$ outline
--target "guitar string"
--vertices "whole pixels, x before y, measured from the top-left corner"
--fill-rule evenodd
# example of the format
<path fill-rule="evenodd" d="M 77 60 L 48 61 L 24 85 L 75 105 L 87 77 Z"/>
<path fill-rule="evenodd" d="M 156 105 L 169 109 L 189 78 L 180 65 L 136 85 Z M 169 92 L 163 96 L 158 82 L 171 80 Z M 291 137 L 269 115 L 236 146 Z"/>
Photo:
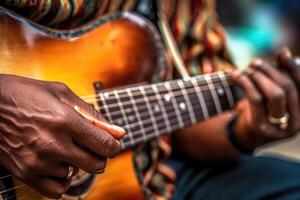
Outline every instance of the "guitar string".
<path fill-rule="evenodd" d="M 196 81 L 199 81 L 199 85 L 201 80 L 201 83 L 204 82 L 204 84 L 208 84 L 207 83 L 205 78 L 211 79 L 212 81 L 215 79 L 223 80 L 224 78 L 226 81 L 230 81 L 230 76 L 232 76 L 228 73 L 220 72 L 214 72 L 216 73 L 212 73 L 204 75 L 192 77 L 186 81 L 184 82 L 188 82 L 194 79 L 196 79 Z M 150 87 L 153 85 L 155 85 L 160 86 L 165 84 L 166 83 L 175 83 L 179 81 L 180 79 L 176 80 L 172 80 L 172 81 L 156 83 L 152 83 L 147 85 L 140 85 L 135 87 L 131 87 L 130 89 L 137 88 L 141 86 L 144 87 Z M 118 92 L 122 92 L 126 93 L 127 88 L 120 88 L 122 89 L 115 88 Z M 95 94 L 91 95 L 82 96 L 82 98 L 87 98 L 91 97 L 94 98 L 95 96 Z M 105 93 L 113 93 L 113 91 L 111 90 L 107 91 L 107 90 L 102 91 Z M 99 97 L 99 94 L 96 94 L 96 96 L 98 95 Z M 182 81 L 184 81 L 183 79 Z M 130 85 L 129 86 L 130 88 Z"/>
<path fill-rule="evenodd" d="M 174 97 L 186 95 L 187 96 L 193 94 L 197 94 L 194 86 L 190 86 L 190 87 L 183 88 L 185 89 L 187 93 L 185 94 L 183 94 L 183 89 L 177 88 L 179 89 L 174 89 L 168 93 L 160 94 L 160 99 L 164 98 L 167 95 L 171 96 L 169 97 Z M 217 90 L 220 89 L 225 88 L 225 86 L 223 86 L 222 82 L 216 82 L 212 84 L 203 85 L 205 86 L 200 86 L 199 89 L 204 92 L 209 91 L 207 90 L 211 91 L 210 86 L 214 86 L 216 91 Z M 121 106 L 117 103 L 107 103 L 108 100 L 117 100 L 114 98 L 107 99 L 104 101 L 103 102 L 102 98 L 97 98 L 96 100 L 99 100 L 101 104 L 102 103 L 104 104 L 105 103 L 107 108 L 110 109 L 112 109 L 120 107 Z M 138 93 L 139 94 L 133 97 L 135 97 L 134 102 L 137 103 L 141 103 L 145 102 L 145 98 L 142 94 Z M 152 96 L 147 96 L 148 100 L 153 101 L 157 100 L 156 93 L 148 93 L 148 95 L 150 95 L 151 94 Z M 122 106 L 132 105 L 132 101 L 129 99 L 127 100 L 121 100 Z M 85 101 L 89 101 L 89 103 L 95 103 L 95 100 L 95 99 L 82 99 Z M 125 97 L 122 97 L 118 99 L 121 99 Z M 126 98 L 129 98 L 127 95 Z"/>
<path fill-rule="evenodd" d="M 118 110 L 119 111 L 114 111 L 112 112 L 113 114 L 110 112 L 106 113 L 102 113 L 103 116 L 107 118 L 108 118 L 109 115 L 112 119 L 115 119 L 112 121 L 120 120 L 117 118 L 121 116 L 119 115 L 122 115 L 122 111 Z M 126 108 L 124 110 L 127 118 L 134 117 L 137 115 L 133 108 Z M 146 105 L 142 106 L 143 109 L 138 109 L 140 110 L 139 114 L 144 116 L 144 115 L 149 113 L 150 112 Z M 191 108 L 188 104 L 184 104 L 188 107 L 192 109 L 194 108 L 192 107 L 201 103 L 195 98 L 196 99 L 190 99 L 190 102 L 193 102 Z M 175 107 L 171 104 L 166 104 L 168 105 L 164 105 L 164 108 L 169 111 L 172 111 L 174 108 Z M 214 105 L 214 103 L 209 101 L 205 103 L 206 105 L 207 106 Z M 176 97 L 183 97 L 182 93 L 181 95 L 173 96 Z M 103 111 L 104 109 L 105 108 L 97 106 L 100 108 L 100 113 L 102 108 Z M 227 88 L 225 87 L 221 87 L 225 89 Z M 205 90 L 206 91 L 209 91 L 209 89 Z M 212 100 L 212 98 L 209 99 Z M 171 109 L 171 110 L 169 109 L 170 107 Z M 152 112 L 155 113 L 155 112 L 156 111 Z M 218 89 L 220 89 L 219 87 Z M 140 106 L 138 107 L 140 108 Z M 123 118 L 122 116 L 121 118 Z M 147 120 L 149 120 L 148 118 Z M 137 123 L 136 121 L 135 123 Z M 132 123 L 131 125 L 133 125 Z"/>
<path fill-rule="evenodd" d="M 221 89 L 223 88 L 224 90 L 225 87 L 222 82 L 216 82 L 212 84 L 207 84 L 200 86 L 199 87 L 200 90 L 204 92 L 211 91 L 210 86 L 214 86 L 215 88 L 215 90 Z M 172 97 L 183 96 L 182 91 L 182 89 L 178 88 L 176 90 L 170 91 L 163 91 L 169 93 L 159 94 L 161 99 L 165 97 L 162 96 L 169 95 Z M 113 109 L 121 107 L 120 106 L 118 103 L 110 103 L 112 104 L 106 103 L 109 100 L 116 100 L 112 98 L 110 99 L 106 99 L 105 103 L 107 108 L 109 109 Z M 145 99 L 142 94 L 139 93 L 138 95 L 134 96 L 135 100 L 135 103 L 141 103 L 145 101 Z M 187 90 L 187 94 L 185 95 L 197 94 L 194 86 L 190 86 L 185 88 L 183 88 Z M 132 102 L 129 100 L 125 100 L 127 101 L 122 101 L 122 106 L 125 106 L 132 105 Z M 159 99 L 155 95 L 157 93 L 150 93 L 154 95 L 150 97 L 147 98 L 151 101 L 153 101 Z M 82 99 L 88 103 L 96 103 L 94 98 L 92 99 Z M 101 99 L 99 99 L 100 103 L 103 102 L 101 97 Z M 226 88 L 230 88 L 231 87 L 226 87 Z M 127 96 L 124 97 L 128 97 L 128 94 Z M 95 100 L 98 100 L 98 96 L 97 99 Z M 137 92 L 139 91 L 134 91 Z M 120 99 L 123 97 L 119 98 Z"/>
<path fill-rule="evenodd" d="M 127 141 L 123 141 L 123 143 L 129 142 L 133 142 L 134 144 L 132 145 L 134 145 L 140 142 L 135 142 L 135 141 L 139 141 L 140 139 L 144 137 L 144 136 L 140 134 L 140 130 L 136 130 L 138 131 L 134 131 L 127 133 L 130 134 L 134 137 L 134 141 Z M 146 139 L 152 138 L 156 136 L 155 130 L 152 125 L 151 122 L 149 125 L 145 126 L 144 127 L 145 131 L 150 133 L 147 134 L 148 138 Z M 178 125 L 178 120 L 176 115 L 175 117 L 169 118 L 170 123 L 172 121 L 170 124 L 171 127 L 173 127 L 173 130 L 179 128 L 183 128 Z M 189 113 L 188 111 L 184 113 L 183 112 L 181 116 L 185 119 L 182 120 L 188 122 L 185 124 L 193 124 L 190 122 L 190 118 Z M 163 127 L 163 129 L 160 129 L 159 132 L 160 135 L 167 132 L 168 128 L 169 127 Z M 159 127 L 165 123 L 165 121 L 162 121 L 157 124 Z M 200 110 L 199 108 L 198 110 Z M 204 119 L 203 117 L 202 119 Z M 174 124 L 173 122 L 174 120 Z"/>
<path fill-rule="evenodd" d="M 103 111 L 108 115 L 109 115 L 112 117 L 122 114 L 123 113 L 119 110 L 112 111 L 107 113 L 106 110 L 107 110 L 105 107 L 96 105 L 98 106 L 94 107 L 100 111 L 102 110 Z M 165 98 L 161 96 L 159 97 L 148 98 L 150 104 L 157 100 L 156 104 L 157 106 L 158 100 L 162 100 Z M 182 99 L 185 95 L 180 91 L 178 91 L 171 94 L 175 94 L 175 95 L 170 96 L 175 98 L 178 97 L 182 97 Z M 147 108 L 146 104 L 141 106 L 139 105 L 138 107 L 140 112 L 141 111 L 149 111 L 148 106 Z M 216 90 L 223 89 L 231 89 L 222 85 L 214 85 L 216 89 Z M 132 113 L 133 109 L 134 108 L 123 108 L 123 111 L 126 113 Z M 204 86 L 201 90 L 202 92 L 206 92 L 210 91 L 210 87 L 204 88 Z M 187 93 L 187 97 L 188 96 L 192 94 L 198 94 L 193 91 L 191 93 L 188 88 L 186 95 Z M 119 107 L 121 106 L 114 106 L 116 107 L 107 108 L 110 109 L 121 108 Z M 121 105 L 126 106 L 132 105 L 132 103 L 131 103 L 131 104 Z M 144 103 L 144 101 L 140 101 L 141 102 L 134 102 L 137 103 Z M 91 103 L 91 101 L 86 101 L 87 103 Z M 141 100 L 143 100 L 145 99 L 141 97 Z M 166 106 L 170 106 L 168 103 Z M 194 100 L 190 98 L 188 98 L 191 100 Z M 186 102 L 185 99 L 184 101 Z M 224 93 L 225 95 L 225 92 Z"/>
<path fill-rule="evenodd" d="M 147 119 L 140 120 L 143 121 L 141 122 L 146 124 L 149 121 L 151 121 L 149 112 L 145 111 L 143 112 L 140 113 L 140 114 L 142 118 L 146 118 L 147 116 Z M 166 112 L 171 112 L 170 114 L 168 114 L 169 119 L 173 117 L 174 115 L 177 116 L 175 112 L 172 112 L 171 111 L 175 110 L 173 106 L 174 105 L 170 105 L 163 108 L 167 109 L 166 110 Z M 183 112 L 189 114 L 191 114 L 190 113 L 187 108 L 190 107 L 190 108 L 194 108 L 195 107 L 193 106 L 200 105 L 200 102 L 198 102 L 192 101 L 194 102 L 190 105 L 192 106 L 186 105 L 186 110 L 181 110 L 181 114 Z M 121 127 L 126 128 L 131 128 L 127 126 L 135 126 L 140 122 L 136 122 L 132 123 L 128 123 Z M 208 102 L 210 103 L 206 103 L 207 108 L 208 107 L 210 107 L 214 106 L 214 104 L 213 102 Z M 160 115 L 158 117 L 156 114 L 155 118 L 160 117 L 158 118 L 163 118 L 163 114 L 161 111 L 160 113 L 156 113 Z M 127 118 L 134 117 L 136 114 L 134 112 L 130 115 L 126 115 Z M 117 121 L 123 118 L 121 115 L 119 118 L 113 118 L 113 121 Z M 200 111 L 202 111 L 202 108 L 198 108 L 200 109 L 193 109 L 195 112 Z M 103 116 L 107 118 L 106 114 L 103 114 Z M 160 119 L 155 119 L 158 120 Z M 212 98 L 211 99 L 212 101 Z"/>
<path fill-rule="evenodd" d="M 109 96 L 112 95 L 114 96 L 114 91 L 117 91 L 120 97 L 121 98 L 128 97 L 128 91 L 124 89 L 118 90 L 118 88 L 115 89 L 117 90 L 109 91 L 103 91 L 103 93 L 100 93 L 86 96 L 82 96 L 80 97 L 86 100 L 90 100 L 89 99 L 93 100 L 104 97 L 102 96 L 106 94 Z M 211 79 L 211 83 L 209 83 L 205 80 L 202 81 L 204 82 L 197 82 L 197 86 L 201 87 L 204 86 L 213 85 L 216 83 L 224 81 L 227 81 L 229 84 L 230 85 L 232 81 L 230 80 L 223 80 L 222 78 L 218 77 L 210 77 Z M 146 89 L 152 89 L 153 85 L 160 86 L 164 86 L 165 83 L 169 83 L 170 85 L 178 82 L 167 82 L 163 83 L 146 85 L 140 85 Z M 163 90 L 159 88 L 158 87 L 158 92 L 173 92 L 171 91 L 170 91 L 165 88 Z M 128 88 L 134 90 L 134 89 L 136 90 L 132 92 L 139 92 L 139 87 L 131 87 L 133 88 Z M 176 87 L 174 88 L 170 88 L 173 90 L 180 89 L 180 87 Z M 190 87 L 194 88 L 196 86 L 191 85 Z M 142 95 L 140 94 L 140 92 L 138 96 Z M 137 96 L 132 96 L 135 97 Z M 187 83 L 189 83 L 188 81 Z"/>
<path fill-rule="evenodd" d="M 26 196 L 26 191 L 21 191 L 23 192 L 18 192 L 18 196 L 16 193 L 4 199 L 7 200 L 14 199 L 21 200 L 19 199 L 24 199 L 25 196 L 25 198 L 29 196 L 27 194 Z M 24 189 L 26 189 L 25 186 Z M 19 197 L 19 198 L 16 197 L 20 196 Z"/>
<path fill-rule="evenodd" d="M 6 193 L 11 192 L 11 190 L 19 189 L 26 186 L 24 183 L 23 185 L 21 185 L 14 187 L 8 189 L 3 191 L 0 191 L 0 195 L 2 195 Z M 138 144 L 142 142 L 145 142 L 143 138 L 143 136 L 140 136 L 136 138 L 135 139 L 134 145 Z M 173 118 L 169 120 L 173 122 L 169 124 L 176 129 L 177 127 L 180 128 L 176 120 L 174 122 L 172 121 L 176 118 Z M 131 143 L 129 144 L 130 141 L 124 141 L 124 144 L 126 148 L 133 146 L 131 144 Z M 148 134 L 148 139 L 152 138 L 156 136 L 155 134 Z M 160 130 L 161 133 L 167 133 L 167 128 L 165 128 Z M 189 116 L 186 114 L 185 114 L 182 116 L 184 119 Z M 12 175 L 11 175 L 9 175 L 5 178 L 12 177 Z M 131 133 L 134 135 L 135 133 L 136 132 Z M 138 130 L 136 133 L 139 132 Z M 147 127 L 150 128 L 152 127 Z M 19 198 L 18 200 L 20 200 Z"/>
<path fill-rule="evenodd" d="M 149 124 L 147 123 L 151 122 L 150 115 L 146 115 L 149 113 L 145 113 L 143 116 L 144 118 L 147 117 L 147 119 L 145 119 L 141 120 L 143 125 Z M 121 127 L 125 128 L 129 128 L 137 126 L 137 122 L 133 123 L 128 123 Z M 155 119 L 160 122 L 158 123 L 157 124 L 163 123 L 161 121 L 164 117 L 162 112 L 157 116 L 155 116 Z M 172 112 L 172 113 L 168 115 L 168 119 L 177 118 L 177 114 L 174 112 Z M 187 115 L 190 116 L 190 113 L 188 109 L 184 109 L 186 110 L 181 110 L 181 115 L 189 114 Z M 202 114 L 202 109 L 200 108 L 198 108 L 193 110 L 196 111 L 194 112 L 201 111 Z M 166 110 L 168 111 L 166 112 L 176 110 L 172 108 L 170 108 L 172 109 Z M 210 104 L 206 107 L 210 107 L 215 106 L 212 104 Z M 196 104 L 192 104 L 192 107 L 199 104 L 200 105 L 199 103 L 194 103 Z M 114 121 L 117 121 L 119 119 L 114 119 Z M 188 104 L 187 107 L 189 107 Z"/>
<path fill-rule="evenodd" d="M 25 187 L 25 185 L 23 184 L 15 187 L 14 187 L 1 191 L 0 190 L 0 194 L 3 194 L 12 191 L 10 190 L 19 189 Z M 6 175 L 8 176 L 4 176 L 0 178 L 0 180 L 7 178 L 11 178 L 13 176 L 11 175 Z M 176 122 L 170 124 L 171 126 L 176 127 L 178 126 L 174 126 L 177 124 L 178 125 L 177 121 L 174 121 Z M 183 118 L 184 118 L 188 117 L 188 113 L 184 113 L 186 114 L 183 114 Z M 176 118 L 171 118 L 170 121 L 174 120 Z M 167 129 L 165 128 L 160 132 L 162 132 Z M 141 138 L 137 138 L 138 141 Z M 127 145 L 126 142 L 123 144 Z M 151 134 L 150 137 L 152 137 Z M 152 127 L 147 127 L 150 128 Z M 141 142 L 143 142 L 142 140 Z"/>
<path fill-rule="evenodd" d="M 8 176 L 0 177 L 0 180 L 7 178 L 9 178 L 13 176 L 11 175 L 6 175 Z M 21 185 L 16 187 L 10 188 L 8 190 L 16 189 L 21 187 Z M 4 191 L 0 191 L 0 194 L 2 194 L 10 191 L 5 190 Z M 204 88 L 205 87 L 208 87 L 209 84 L 207 84 L 203 83 L 206 84 L 202 88 L 201 90 L 204 91 L 203 88 Z M 184 118 L 188 116 L 189 113 L 186 113 L 185 111 L 183 118 L 184 116 Z M 183 91 L 178 91 L 178 93 L 180 92 L 181 94 L 180 96 L 184 95 L 182 93 L 182 92 Z M 176 118 L 171 118 L 168 120 L 173 120 Z M 206 88 L 205 92 L 206 91 L 211 90 Z M 199 85 L 197 86 L 201 88 L 201 86 L 202 85 Z M 193 89 L 191 88 L 184 88 L 187 89 Z M 88 95 L 91 96 L 97 96 L 95 95 Z M 150 128 L 152 127 L 148 127 L 146 128 Z M 225 88 L 224 86 L 221 87 Z M 216 86 L 215 83 L 214 86 Z M 134 133 L 135 132 L 131 133 L 134 134 Z M 178 89 L 180 88 L 175 88 Z M 119 92 L 121 91 L 120 89 Z M 172 125 L 174 124 L 173 122 Z M 125 143 L 126 145 L 126 140 Z M 25 186 L 24 184 L 23 187 Z M 220 81 L 219 79 L 218 81 Z M 138 92 L 137 90 L 136 92 Z M 178 96 L 180 95 L 176 95 Z"/>
<path fill-rule="evenodd" d="M 11 192 L 13 190 L 18 189 L 25 188 L 26 185 L 25 184 L 22 184 L 18 185 L 19 186 L 9 188 L 2 191 L 0 191 L 0 195 L 2 195 L 6 193 Z M 169 124 L 174 127 L 177 127 L 173 125 L 178 125 L 178 123 L 176 122 Z M 12 175 L 8 175 L 6 176 L 4 177 L 6 178 L 12 178 Z M 136 139 L 137 141 L 142 138 L 140 137 Z M 171 120 L 175 119 L 176 118 L 172 118 Z M 126 142 L 123 144 L 126 145 Z M 14 198 L 16 195 L 13 195 Z M 140 142 L 144 142 L 143 140 Z M 1 181 L 2 176 L 0 179 Z M 17 199 L 19 200 L 22 198 Z M 186 117 L 184 116 L 183 116 L 184 118 Z"/>

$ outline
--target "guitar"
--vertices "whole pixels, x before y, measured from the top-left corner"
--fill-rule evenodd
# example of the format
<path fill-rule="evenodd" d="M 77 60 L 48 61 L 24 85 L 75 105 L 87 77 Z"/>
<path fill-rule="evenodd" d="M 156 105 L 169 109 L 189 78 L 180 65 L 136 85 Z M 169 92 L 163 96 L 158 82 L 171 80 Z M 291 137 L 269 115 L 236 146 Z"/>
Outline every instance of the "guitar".
<path fill-rule="evenodd" d="M 95 20 L 81 27 L 70 30 L 55 30 L 37 24 L 0 7 L 0 72 L 49 81 L 58 81 L 67 84 L 74 92 L 96 108 L 108 120 L 112 123 L 123 127 L 127 133 L 121 141 L 122 153 L 114 159 L 109 160 L 106 172 L 101 175 L 91 175 L 81 171 L 73 179 L 71 187 L 63 197 L 64 200 L 73 199 L 95 200 L 104 199 L 108 200 L 127 199 L 145 199 L 144 195 L 135 175 L 132 159 L 132 148 L 138 145 L 183 128 L 215 116 L 233 107 L 238 99 L 237 88 L 231 83 L 229 74 L 222 72 L 199 76 L 184 80 L 177 80 L 152 84 L 145 84 L 141 82 L 151 82 L 153 73 L 159 68 L 163 68 L 165 64 L 162 45 L 160 38 L 154 27 L 146 20 L 136 15 L 128 13 L 120 13 L 106 16 Z M 11 200 L 43 200 L 47 199 L 7 173 L 0 172 L 0 199 Z"/>

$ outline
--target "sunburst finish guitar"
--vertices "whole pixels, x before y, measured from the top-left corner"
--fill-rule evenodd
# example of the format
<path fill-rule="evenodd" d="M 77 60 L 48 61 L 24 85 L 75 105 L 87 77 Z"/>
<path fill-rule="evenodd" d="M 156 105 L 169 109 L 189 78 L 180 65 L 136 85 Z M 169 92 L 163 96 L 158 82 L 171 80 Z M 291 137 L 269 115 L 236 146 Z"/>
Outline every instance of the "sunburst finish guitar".
<path fill-rule="evenodd" d="M 150 82 L 152 75 L 156 69 L 164 65 L 163 49 L 159 36 L 152 25 L 141 17 L 127 13 L 106 16 L 76 29 L 63 31 L 50 29 L 31 22 L 4 9 L 0 8 L 0 73 L 13 74 L 43 80 L 64 82 L 79 96 L 93 105 L 111 122 L 126 129 L 127 134 L 121 141 L 123 152 L 118 156 L 108 162 L 106 171 L 103 175 L 93 176 L 81 171 L 74 179 L 71 187 L 64 196 L 63 199 L 105 200 L 132 199 L 136 200 L 145 198 L 136 178 L 133 166 L 131 148 L 139 144 L 154 139 L 165 133 L 169 133 L 209 118 L 230 108 L 235 104 L 236 100 L 232 86 L 226 73 L 218 73 L 195 77 L 188 80 L 179 80 L 155 84 L 143 84 L 115 89 L 116 87 L 145 82 Z M 42 200 L 47 199 L 8 174 L 0 176 L 0 199 L 35 200 Z M 5 185 L 8 179 L 12 179 L 12 184 Z M 100 85 L 109 90 L 101 91 Z"/>

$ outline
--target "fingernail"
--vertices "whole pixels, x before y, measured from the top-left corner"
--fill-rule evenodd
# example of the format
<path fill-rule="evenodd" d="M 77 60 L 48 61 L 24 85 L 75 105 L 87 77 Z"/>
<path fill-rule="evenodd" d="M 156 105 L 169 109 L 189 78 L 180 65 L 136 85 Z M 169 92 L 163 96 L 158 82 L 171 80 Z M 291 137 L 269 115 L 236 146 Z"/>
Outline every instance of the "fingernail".
<path fill-rule="evenodd" d="M 232 72 L 232 76 L 235 77 L 239 76 L 241 73 L 239 70 L 235 70 L 233 71 Z"/>
<path fill-rule="evenodd" d="M 292 56 L 292 54 L 289 48 L 285 46 L 286 47 L 283 47 L 282 51 L 284 55 L 288 58 L 291 58 Z"/>
<path fill-rule="evenodd" d="M 114 129 L 115 129 L 119 132 L 123 133 L 124 136 L 126 133 L 126 131 L 121 127 L 114 125 L 112 125 Z"/>
<path fill-rule="evenodd" d="M 263 63 L 262 59 L 257 58 L 253 60 L 251 64 L 251 66 L 256 67 L 261 66 Z"/>

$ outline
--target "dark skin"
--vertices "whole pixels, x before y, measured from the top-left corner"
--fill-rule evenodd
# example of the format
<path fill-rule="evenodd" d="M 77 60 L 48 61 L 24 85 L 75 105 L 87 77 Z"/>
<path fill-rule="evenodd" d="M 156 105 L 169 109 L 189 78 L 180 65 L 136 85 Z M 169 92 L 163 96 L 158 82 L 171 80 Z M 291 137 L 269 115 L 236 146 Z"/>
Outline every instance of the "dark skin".
<path fill-rule="evenodd" d="M 69 164 L 93 174 L 104 172 L 106 159 L 117 155 L 120 150 L 120 145 L 118 141 L 124 134 L 123 130 L 107 123 L 94 109 L 84 102 L 64 85 L 60 83 L 46 82 L 6 75 L 0 75 L 0 84 L 1 88 L 0 95 L 1 108 L 0 122 L 0 155 L 1 163 L 16 177 L 35 188 L 44 195 L 53 198 L 59 198 L 68 188 L 71 182 L 64 178 L 67 174 Z M 244 73 L 235 73 L 233 80 L 246 92 L 246 99 L 238 107 L 238 114 L 237 135 L 240 143 L 246 148 L 253 149 L 258 146 L 274 140 L 292 136 L 299 130 L 299 90 L 300 80 L 299 69 L 292 63 L 291 58 L 285 49 L 278 58 L 279 68 L 289 74 L 283 75 L 268 64 L 257 63 L 251 65 L 251 69 Z M 183 130 L 184 134 L 175 134 L 173 138 L 175 148 L 193 159 L 218 161 L 236 158 L 240 154 L 232 146 L 226 137 L 226 127 L 231 117 L 232 113 L 227 113 L 218 117 Z M 278 117 L 283 116 L 286 111 L 290 113 L 289 127 L 286 131 L 282 131 L 268 123 L 266 115 L 267 111 Z M 270 84 L 270 87 L 263 88 L 265 83 Z M 262 128 L 262 126 L 268 126 L 272 129 Z M 268 109 L 263 106 L 266 101 Z"/>
<path fill-rule="evenodd" d="M 65 179 L 68 171 L 69 164 L 93 174 L 103 173 L 105 168 L 107 158 L 113 157 L 119 153 L 120 149 L 120 143 L 118 140 L 125 134 L 121 128 L 110 125 L 90 106 L 77 97 L 73 92 L 64 85 L 60 83 L 48 82 L 39 81 L 15 76 L 4 75 L 0 75 L 1 95 L 0 99 L 1 103 L 0 146 L 0 151 L 1 165 L 9 170 L 13 175 L 36 189 L 41 193 L 52 198 L 59 198 L 68 188 L 70 184 L 70 180 Z"/>
<path fill-rule="evenodd" d="M 233 72 L 232 80 L 243 89 L 246 95 L 245 99 L 238 104 L 235 111 L 229 112 L 207 121 L 181 131 L 175 134 L 172 139 L 174 148 L 186 156 L 195 160 L 216 161 L 232 160 L 236 158 L 241 154 L 232 145 L 228 139 L 227 134 L 227 126 L 235 112 L 239 120 L 236 127 L 236 134 L 239 142 L 245 149 L 252 150 L 261 145 L 274 141 L 294 136 L 300 129 L 300 105 L 299 101 L 300 81 L 300 67 L 296 65 L 290 52 L 287 48 L 283 48 L 277 57 L 277 62 L 278 68 L 276 68 L 269 63 L 261 60 L 255 60 L 246 71 L 242 73 L 238 71 Z M 290 114 L 289 124 L 288 128 L 284 131 L 269 122 L 268 115 L 278 118 L 283 117 L 286 112 Z"/>

